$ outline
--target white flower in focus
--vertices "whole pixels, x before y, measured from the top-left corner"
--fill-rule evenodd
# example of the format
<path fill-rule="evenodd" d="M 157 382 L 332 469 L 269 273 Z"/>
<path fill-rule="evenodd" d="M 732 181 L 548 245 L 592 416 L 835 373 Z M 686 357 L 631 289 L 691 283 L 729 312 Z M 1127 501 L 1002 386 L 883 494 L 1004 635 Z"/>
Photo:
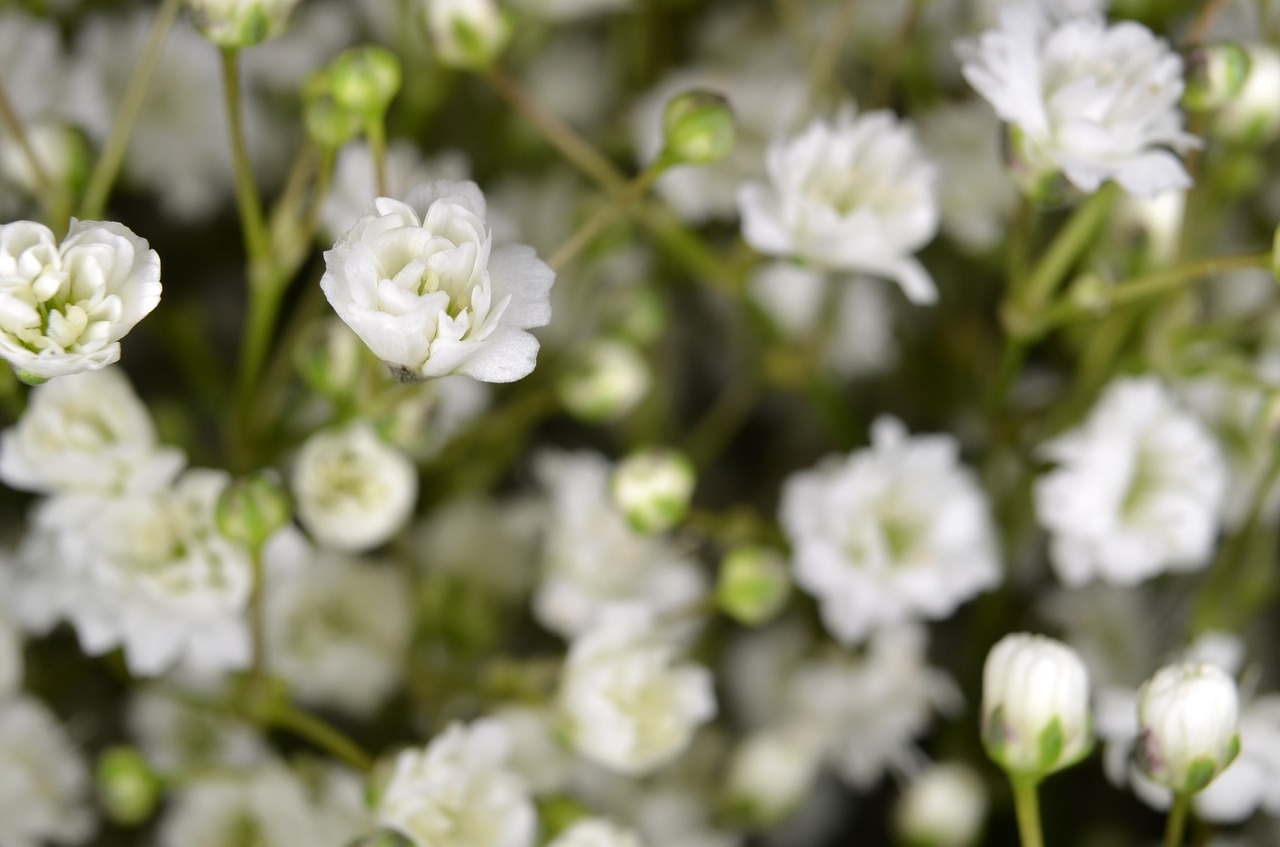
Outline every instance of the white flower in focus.
<path fill-rule="evenodd" d="M 738 195 L 744 239 L 756 249 L 769 255 L 797 258 L 830 270 L 845 270 L 894 279 L 913 303 L 925 304 L 937 301 L 937 291 L 931 276 L 913 255 L 936 236 L 939 215 L 934 167 L 925 156 L 910 125 L 901 123 L 890 111 L 870 112 L 856 117 L 847 109 L 832 123 L 817 119 L 796 137 L 771 143 L 766 155 L 768 183 L 751 182 L 741 187 Z"/>
<path fill-rule="evenodd" d="M 1182 59 L 1143 25 L 1128 20 L 1109 25 L 1102 13 L 1086 14 L 1057 21 L 1036 3 L 1020 3 L 1000 10 L 998 27 L 981 35 L 975 55 L 964 63 L 964 76 L 1014 130 L 1014 144 L 1030 187 L 1059 170 L 1078 189 L 1092 194 L 1107 180 L 1114 180 L 1130 194 L 1148 198 L 1168 189 L 1189 187 L 1192 182 L 1177 156 L 1165 147 L 1181 152 L 1198 144 L 1197 139 L 1183 131 L 1178 105 L 1183 91 Z"/>
<path fill-rule="evenodd" d="M 184 0 L 195 22 L 209 40 L 222 47 L 237 48 L 250 46 L 280 34 L 299 0 Z"/>
<path fill-rule="evenodd" d="M 119 493 L 149 493 L 171 482 L 186 461 L 180 449 L 159 446 L 153 422 L 145 405 L 139 400 L 122 369 L 110 368 L 63 377 L 33 389 L 27 407 L 16 425 L 0 433 L 0 480 L 15 488 L 47 494 L 72 493 L 114 494 Z"/>
<path fill-rule="evenodd" d="M 1239 725 L 1239 698 L 1235 683 L 1222 669 L 1209 662 L 1183 662 L 1162 668 L 1139 689 L 1137 705 L 1140 731 L 1135 761 L 1144 773 L 1156 782 L 1180 793 L 1194 793 L 1203 789 L 1236 758 L 1240 750 Z"/>
<path fill-rule="evenodd" d="M 21 696 L 0 702 L 0 773 L 3 777 L 3 788 L 0 792 L 0 843 L 8 847 L 42 847 L 47 844 L 77 845 L 88 841 L 94 827 L 89 801 L 90 780 L 88 769 L 81 754 L 55 716 L 41 703 L 33 698 Z"/>
<path fill-rule="evenodd" d="M 73 184 L 90 167 L 89 152 L 84 139 L 76 129 L 62 124 L 37 124 L 26 127 L 26 139 L 43 175 L 57 185 Z M 22 145 L 10 135 L 0 134 L 0 183 L 7 182 L 29 197 L 39 199 L 42 190 L 40 179 Z M 7 201 L 0 201 L 0 209 L 7 205 Z"/>
<path fill-rule="evenodd" d="M 393 773 L 380 798 L 376 814 L 379 825 L 389 827 L 409 838 L 416 847 L 533 847 L 537 822 L 535 809 L 521 780 L 511 770 L 508 763 L 510 741 L 503 727 L 483 719 L 466 726 L 453 722 L 423 750 L 406 750 L 397 757 Z"/>
<path fill-rule="evenodd" d="M 677 661 L 677 645 L 655 629 L 649 614 L 637 608 L 616 607 L 598 625 L 573 641 L 564 667 L 559 697 L 560 707 L 568 722 L 568 734 L 579 754 L 614 771 L 630 775 L 642 775 L 678 757 L 689 746 L 697 727 L 713 718 L 716 708 L 711 672 L 701 666 Z"/>
<path fill-rule="evenodd" d="M 641 605 L 658 615 L 688 606 L 705 593 L 707 580 L 696 563 L 663 537 L 642 535 L 633 530 L 611 501 L 608 490 L 610 463 L 597 453 L 545 453 L 536 458 L 535 471 L 551 502 L 541 556 L 543 575 L 533 598 L 534 614 L 543 625 L 566 637 L 575 637 L 590 628 L 615 604 Z"/>
<path fill-rule="evenodd" d="M 372 154 L 366 141 L 360 140 L 342 146 L 336 157 L 331 187 L 321 203 L 319 219 L 321 231 L 334 238 L 351 229 L 378 195 Z M 384 164 L 388 193 L 395 197 L 405 196 L 415 185 L 436 180 L 466 181 L 470 175 L 470 167 L 464 153 L 447 152 L 426 160 L 415 145 L 403 139 L 396 139 L 387 145 Z"/>
<path fill-rule="evenodd" d="M 1124 378 L 1111 383 L 1082 426 L 1041 445 L 1040 454 L 1059 466 L 1037 481 L 1034 492 L 1037 518 L 1051 532 L 1050 557 L 1059 578 L 1067 585 L 1080 585 L 1096 577 L 1120 585 L 1133 585 L 1167 570 L 1196 570 L 1206 565 L 1217 534 L 1217 517 L 1224 494 L 1226 467 L 1215 442 L 1200 422 L 1176 406 L 1168 391 L 1154 378 Z"/>
<path fill-rule="evenodd" d="M 988 803 L 987 793 L 981 777 L 970 766 L 958 761 L 934 765 L 911 782 L 900 796 L 895 812 L 896 829 L 906 844 L 940 847 L 968 847 L 977 843 L 986 815 Z"/>
<path fill-rule="evenodd" d="M 360 422 L 344 428 L 319 432 L 306 441 L 298 454 L 291 481 L 298 517 L 310 534 L 325 547 L 345 552 L 363 552 L 386 542 L 406 524 L 415 506 L 418 492 L 417 472 L 413 464 L 403 453 L 380 440 L 369 424 Z"/>
<path fill-rule="evenodd" d="M 624 418 L 649 393 L 653 380 L 651 369 L 643 354 L 633 344 L 611 339 L 595 339 L 578 351 L 570 366 L 562 372 L 556 386 L 559 400 L 571 414 L 589 423 L 613 422 Z"/>
<path fill-rule="evenodd" d="M 644 843 L 636 832 L 624 828 L 604 818 L 586 818 L 573 824 L 548 845 L 548 847 L 644 847 Z"/>
<path fill-rule="evenodd" d="M 1001 580 L 1001 567 L 988 502 L 974 475 L 958 463 L 958 443 L 947 435 L 909 437 L 900 421 L 881 417 L 872 426 L 871 447 L 843 457 L 830 457 L 815 469 L 794 473 L 784 485 L 779 512 L 781 525 L 791 543 L 796 583 L 820 600 L 823 620 L 828 630 L 844 644 L 857 644 L 878 626 L 920 618 L 944 618 L 976 593 L 994 587 Z"/>
<path fill-rule="evenodd" d="M 1018 776 L 1042 776 L 1074 764 L 1092 748 L 1093 737 L 1089 707 L 1089 678 L 1082 658 L 1069 646 L 1043 636 L 1020 633 L 1005 636 L 989 652 L 983 668 L 982 737 L 989 756 L 1011 774 Z"/>
<path fill-rule="evenodd" d="M 511 36 L 511 26 L 494 0 L 424 0 L 428 28 L 441 63 L 451 67 L 472 68 L 487 66 L 502 52 Z"/>
<path fill-rule="evenodd" d="M 28 382 L 104 368 L 120 359 L 120 339 L 160 303 L 160 259 L 144 240 L 119 223 L 73 220 L 67 236 L 58 244 L 49 228 L 29 220 L 0 225 L 0 355 Z"/>
<path fill-rule="evenodd" d="M 412 381 L 458 373 L 489 382 L 511 382 L 532 372 L 539 343 L 527 330 L 550 321 L 549 291 L 556 275 L 525 245 L 507 245 L 494 249 L 485 217 L 485 200 L 475 183 L 434 182 L 417 187 L 405 202 L 378 197 L 358 222 L 325 253 L 326 271 L 320 283 L 334 310 L 402 380 Z"/>

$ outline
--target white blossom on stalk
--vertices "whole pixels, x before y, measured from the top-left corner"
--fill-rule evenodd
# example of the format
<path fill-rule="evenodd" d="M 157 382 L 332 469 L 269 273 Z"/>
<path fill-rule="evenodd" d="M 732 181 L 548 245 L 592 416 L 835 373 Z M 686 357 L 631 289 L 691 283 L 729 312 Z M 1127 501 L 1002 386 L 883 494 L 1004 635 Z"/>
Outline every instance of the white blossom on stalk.
<path fill-rule="evenodd" d="M 940 213 L 936 193 L 936 169 L 923 153 L 913 128 L 885 110 L 856 115 L 848 108 L 833 122 L 817 119 L 796 137 L 773 142 L 766 153 L 767 183 L 753 182 L 741 186 L 738 197 L 744 239 L 760 252 L 781 257 L 793 257 L 830 270 L 848 270 L 895 280 L 912 303 L 935 303 L 938 293 L 930 275 L 913 254 L 935 237 Z"/>
<path fill-rule="evenodd" d="M 401 451 L 381 441 L 368 422 L 358 422 L 344 428 L 319 432 L 308 439 L 299 452 L 292 476 L 292 489 L 299 519 L 311 535 L 325 547 L 345 552 L 363 552 L 386 542 L 406 524 L 416 504 L 418 484 L 415 466 Z"/>
<path fill-rule="evenodd" d="M 1191 179 L 1172 149 L 1180 152 L 1197 145 L 1197 138 L 1183 131 L 1178 105 L 1183 89 L 1181 57 L 1143 25 L 1128 20 L 1109 25 L 1101 12 L 1057 19 L 1038 4 L 1022 3 L 1001 8 L 998 26 L 980 37 L 975 55 L 963 64 L 965 77 L 1012 128 L 1014 145 L 1025 182 L 1031 188 L 1059 171 L 1078 189 L 1090 193 L 1112 179 L 1130 194 L 1149 198 L 1167 189 L 1190 187 Z"/>
<path fill-rule="evenodd" d="M 103 370 L 70 375 L 33 389 L 27 407 L 16 425 L 0 433 L 0 480 L 15 488 L 47 494 L 84 493 L 108 495 L 119 493 L 149 493 L 171 482 L 186 461 L 180 449 L 160 446 L 149 411 L 139 399 L 122 370 L 110 366 Z"/>
<path fill-rule="evenodd" d="M 823 751 L 818 734 L 805 727 L 784 726 L 748 735 L 735 750 L 729 764 L 726 778 L 725 799 L 733 815 L 763 829 L 771 829 L 791 816 L 808 797 L 818 776 Z"/>
<path fill-rule="evenodd" d="M 32 697 L 20 696 L 0 702 L 0 772 L 3 776 L 3 788 L 0 792 L 0 843 L 8 847 L 43 847 L 48 844 L 77 845 L 87 841 L 95 828 L 89 804 L 90 779 L 86 762 L 53 713 Z"/>
<path fill-rule="evenodd" d="M 397 757 L 393 774 L 379 801 L 376 812 L 377 822 L 404 835 L 417 847 L 533 847 L 537 825 L 535 808 L 522 781 L 513 773 L 508 763 L 510 740 L 504 728 L 492 722 L 481 720 L 466 726 L 453 722 L 423 750 L 406 750 Z"/>
<path fill-rule="evenodd" d="M 573 824 L 548 845 L 548 847 L 644 847 L 644 843 L 634 831 L 622 827 L 607 819 L 601 818 L 586 818 Z"/>
<path fill-rule="evenodd" d="M 120 359 L 120 339 L 160 303 L 160 258 L 147 242 L 119 223 L 73 220 L 67 236 L 58 244 L 51 230 L 38 223 L 23 221 L 0 225 L 0 358 L 7 360 L 20 377 L 32 382 L 105 367 Z"/>
<path fill-rule="evenodd" d="M 1120 585 L 1133 585 L 1167 570 L 1196 570 L 1207 564 L 1218 529 L 1218 514 L 1224 494 L 1227 467 L 1214 440 L 1198 420 L 1179 408 L 1160 381 L 1149 378 L 1122 378 L 1112 383 L 1081 426 L 1042 445 L 1039 453 L 1059 466 L 1035 483 L 1036 517 L 1050 531 L 1050 555 L 1059 578 L 1067 585 L 1080 585 L 1096 577 Z"/>
<path fill-rule="evenodd" d="M 649 613 L 636 607 L 615 607 L 599 624 L 573 641 L 564 667 L 559 697 L 560 707 L 568 723 L 567 733 L 579 754 L 611 770 L 628 775 L 643 775 L 676 758 L 688 747 L 697 728 L 715 715 L 716 705 L 710 672 L 702 666 L 677 661 L 677 644 L 656 629 Z"/>
<path fill-rule="evenodd" d="M 277 35 L 284 29 L 292 12 L 300 0 L 184 0 L 195 22 L 209 40 L 220 46 L 234 48 L 250 46 Z"/>
<path fill-rule="evenodd" d="M 878 626 L 919 618 L 944 618 L 976 593 L 994 587 L 1002 577 L 999 555 L 988 502 L 974 475 L 959 463 L 957 441 L 944 435 L 910 437 L 900 421 L 882 417 L 872 425 L 871 446 L 844 457 L 831 457 L 814 469 L 795 473 L 783 486 L 779 520 L 791 543 L 796 583 L 819 599 L 825 627 L 844 644 L 857 644 Z"/>
<path fill-rule="evenodd" d="M 505 46 L 511 35 L 511 26 L 494 0 L 424 0 L 427 25 L 441 63 L 454 67 L 483 67 L 495 59 Z"/>
<path fill-rule="evenodd" d="M 400 379 L 414 382 L 455 372 L 488 382 L 511 382 L 531 373 L 539 343 L 527 330 L 550 321 L 549 292 L 556 275 L 527 245 L 494 246 L 485 217 L 485 198 L 472 182 L 437 182 L 423 184 L 410 192 L 405 202 L 383 197 L 372 202 L 361 219 L 325 253 L 326 270 L 320 284 L 336 312 Z"/>
<path fill-rule="evenodd" d="M 1140 730 L 1135 762 L 1152 780 L 1181 794 L 1195 793 L 1203 789 L 1236 758 L 1240 749 L 1239 726 L 1239 695 L 1234 680 L 1213 663 L 1189 661 L 1163 667 L 1139 689 L 1137 706 Z"/>

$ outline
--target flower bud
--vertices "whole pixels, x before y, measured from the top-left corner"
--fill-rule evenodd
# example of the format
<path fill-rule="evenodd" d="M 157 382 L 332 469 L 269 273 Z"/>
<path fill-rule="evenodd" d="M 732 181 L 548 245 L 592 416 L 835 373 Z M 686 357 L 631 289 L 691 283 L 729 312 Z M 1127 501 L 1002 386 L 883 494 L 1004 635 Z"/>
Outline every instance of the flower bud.
<path fill-rule="evenodd" d="M 696 472 L 689 459 L 676 451 L 654 449 L 634 453 L 622 460 L 614 469 L 611 480 L 611 490 L 615 503 L 634 529 L 643 533 L 659 533 L 671 528 L 681 521 L 687 512 L 696 482 Z"/>
<path fill-rule="evenodd" d="M 358 113 L 342 105 L 337 98 L 330 69 L 324 69 L 313 75 L 304 86 L 302 94 L 304 124 L 308 137 L 322 149 L 336 150 L 359 134 L 362 129 L 362 121 Z"/>
<path fill-rule="evenodd" d="M 1253 44 L 1247 50 L 1250 64 L 1248 73 L 1240 90 L 1220 109 L 1212 126 L 1213 132 L 1225 138 L 1248 144 L 1261 144 L 1274 139 L 1280 134 L 1280 99 L 1274 95 L 1280 84 L 1280 50 L 1261 44 Z"/>
<path fill-rule="evenodd" d="M 427 25 L 441 63 L 450 67 L 468 69 L 482 69 L 491 66 L 505 48 L 511 36 L 511 26 L 493 0 L 426 0 Z"/>
<path fill-rule="evenodd" d="M 1138 697 L 1139 739 L 1134 756 L 1139 768 L 1153 780 L 1179 794 L 1193 794 L 1203 789 L 1234 760 L 1239 751 L 1238 718 L 1238 695 L 1235 683 L 1223 670 L 1208 662 L 1185 662 L 1162 668 L 1141 687 Z"/>
<path fill-rule="evenodd" d="M 56 186 L 64 186 L 77 193 L 87 181 L 92 157 L 89 145 L 83 134 L 71 126 L 43 124 L 28 127 L 27 138 L 44 177 Z M 41 190 L 40 180 L 32 166 L 30 158 L 17 140 L 10 134 L 0 135 L 0 177 L 30 196 L 38 196 Z"/>
<path fill-rule="evenodd" d="M 989 756 L 1014 777 L 1039 778 L 1066 767 L 1084 757 L 1092 746 L 1088 678 L 1083 661 L 1071 647 L 1043 636 L 1020 633 L 1006 636 L 991 649 L 983 668 L 982 740 Z"/>
<path fill-rule="evenodd" d="M 597 423 L 615 421 L 625 416 L 648 392 L 651 382 L 649 367 L 640 352 L 630 345 L 614 341 L 601 340 L 587 346 L 558 382 L 557 391 L 560 401 L 571 414 L 586 422 Z"/>
<path fill-rule="evenodd" d="M 773 619 L 785 605 L 790 593 L 790 584 L 785 563 L 778 553 L 770 549 L 753 545 L 741 545 L 728 551 L 721 562 L 716 593 L 717 604 L 724 613 L 739 623 L 748 626 L 759 626 Z"/>
<path fill-rule="evenodd" d="M 704 90 L 693 90 L 672 98 L 666 105 L 663 117 L 664 141 L 663 155 L 673 163 L 712 164 L 726 159 L 733 151 L 737 139 L 733 115 L 726 100 L 721 96 Z"/>
<path fill-rule="evenodd" d="M 286 27 L 289 17 L 299 0 L 185 0 L 197 26 L 205 37 L 221 47 L 240 48 L 251 46 L 281 34 Z"/>
<path fill-rule="evenodd" d="M 821 763 L 822 747 L 817 736 L 800 728 L 790 727 L 753 734 L 745 739 L 735 752 L 729 766 L 725 799 L 730 816 L 755 830 L 769 830 L 785 821 L 809 797 Z"/>
<path fill-rule="evenodd" d="M 306 340 L 295 347 L 295 365 L 301 378 L 310 389 L 329 398 L 342 398 L 353 392 L 361 373 L 362 366 L 367 357 L 367 348 L 355 333 L 338 318 L 330 318 L 318 322 L 306 331 Z"/>
<path fill-rule="evenodd" d="M 911 782 L 899 799 L 895 811 L 895 826 L 901 840 L 908 847 L 967 847 L 977 842 L 987 811 L 987 795 L 981 778 L 970 766 L 955 762 L 935 765 Z"/>
<path fill-rule="evenodd" d="M 116 823 L 125 826 L 136 826 L 150 818 L 160 797 L 162 786 L 144 758 L 135 748 L 127 746 L 116 746 L 107 749 L 98 759 L 96 770 L 98 793 L 107 816 Z"/>
<path fill-rule="evenodd" d="M 224 489 L 217 502 L 215 516 L 219 533 L 254 550 L 260 549 L 267 539 L 291 519 L 290 501 L 277 474 L 272 471 L 262 471 L 251 476 L 236 480 Z"/>
<path fill-rule="evenodd" d="M 1189 110 L 1200 111 L 1219 109 L 1243 89 L 1250 71 L 1250 59 L 1248 53 L 1235 43 L 1222 43 L 1196 50 L 1187 59 L 1186 86 L 1183 96 L 1183 103 Z"/>
<path fill-rule="evenodd" d="M 331 63 L 329 70 L 333 98 L 339 106 L 367 118 L 381 119 L 401 87 L 402 73 L 399 59 L 389 50 L 376 44 L 347 49 Z"/>

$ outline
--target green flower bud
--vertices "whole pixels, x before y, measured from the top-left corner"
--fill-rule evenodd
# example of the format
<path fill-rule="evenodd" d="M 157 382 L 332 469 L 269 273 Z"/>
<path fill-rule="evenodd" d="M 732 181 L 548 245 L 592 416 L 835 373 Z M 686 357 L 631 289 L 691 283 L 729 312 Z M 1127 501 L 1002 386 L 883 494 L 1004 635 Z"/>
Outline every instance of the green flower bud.
<path fill-rule="evenodd" d="M 785 562 L 775 550 L 755 545 L 742 545 L 730 549 L 721 561 L 715 599 L 721 611 L 739 623 L 748 626 L 759 626 L 772 620 L 784 608 L 790 593 L 790 582 Z"/>
<path fill-rule="evenodd" d="M 1237 44 L 1223 43 L 1196 50 L 1188 56 L 1187 65 L 1186 86 L 1183 97 L 1183 103 L 1189 110 L 1202 111 L 1218 109 L 1238 95 L 1247 81 L 1251 66 L 1249 54 Z"/>
<path fill-rule="evenodd" d="M 557 384 L 558 397 L 568 412 L 581 420 L 592 423 L 601 423 L 619 420 L 632 410 L 647 393 L 651 384 L 650 368 L 641 353 L 630 345 L 616 341 L 600 340 L 588 346 L 561 378 Z"/>
<path fill-rule="evenodd" d="M 287 26 L 290 15 L 299 0 L 185 0 L 197 26 L 205 37 L 221 47 L 240 48 L 251 46 L 281 34 Z"/>
<path fill-rule="evenodd" d="M 734 118 L 727 102 L 723 97 L 707 91 L 693 90 L 672 98 L 666 105 L 663 118 L 664 144 L 662 155 L 672 162 L 704 165 L 722 161 L 732 153 L 737 139 Z"/>
<path fill-rule="evenodd" d="M 371 119 L 381 118 L 400 89 L 402 81 L 402 73 L 399 59 L 389 50 L 376 44 L 348 49 L 340 54 L 328 68 L 333 99 L 341 107 Z"/>
<path fill-rule="evenodd" d="M 321 148 L 335 150 L 357 136 L 364 126 L 360 114 L 342 105 L 336 97 L 331 71 L 325 69 L 312 76 L 305 85 L 302 93 L 304 125 L 309 138 Z"/>
<path fill-rule="evenodd" d="M 354 391 L 364 365 L 370 361 L 377 363 L 364 344 L 347 325 L 337 318 L 329 318 L 312 325 L 306 332 L 306 340 L 295 348 L 294 362 L 300 376 L 308 387 L 319 394 L 335 399 L 347 397 Z M 386 373 L 385 368 L 379 367 L 378 374 Z"/>
<path fill-rule="evenodd" d="M 233 481 L 223 492 L 216 505 L 215 518 L 218 529 L 224 536 L 255 550 L 259 549 L 271 535 L 288 523 L 291 517 L 290 501 L 275 471 L 262 471 L 251 476 Z"/>
<path fill-rule="evenodd" d="M 657 533 L 671 528 L 683 519 L 688 510 L 696 480 L 696 473 L 691 461 L 682 454 L 669 450 L 649 450 L 631 454 L 616 466 L 611 477 L 611 490 L 615 503 L 634 529 L 643 533 Z"/>
<path fill-rule="evenodd" d="M 135 748 L 128 746 L 115 746 L 108 749 L 99 757 L 96 768 L 96 782 L 102 805 L 111 821 L 124 826 L 137 826 L 150 818 L 158 802 L 161 792 L 160 782 L 144 758 Z"/>

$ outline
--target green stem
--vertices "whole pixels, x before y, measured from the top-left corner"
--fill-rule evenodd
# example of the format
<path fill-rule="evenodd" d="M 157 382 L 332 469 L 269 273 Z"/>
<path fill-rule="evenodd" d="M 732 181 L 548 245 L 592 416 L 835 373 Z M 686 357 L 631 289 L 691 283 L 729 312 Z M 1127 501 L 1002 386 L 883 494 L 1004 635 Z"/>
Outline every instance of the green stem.
<path fill-rule="evenodd" d="M 848 42 L 847 36 L 854 17 L 857 0 L 844 0 L 835 12 L 831 21 L 815 50 L 809 68 L 810 107 L 818 107 L 824 96 L 833 86 L 837 82 L 836 73 L 842 49 Z"/>
<path fill-rule="evenodd" d="M 1022 847 L 1044 847 L 1038 796 L 1038 781 L 1010 776 L 1020 837 Z"/>
<path fill-rule="evenodd" d="M 150 81 L 163 50 L 164 44 L 180 10 L 182 0 L 164 0 L 153 21 L 141 54 L 128 82 L 109 137 L 95 165 L 81 207 L 80 218 L 93 220 L 100 219 L 105 211 L 106 203 L 118 175 L 135 125 L 143 107 Z"/>
<path fill-rule="evenodd" d="M 1015 301 L 1032 315 L 1036 314 L 1052 297 L 1072 266 L 1092 241 L 1108 214 L 1118 191 L 1115 183 L 1107 183 L 1075 210 L 1023 284 L 1018 285 L 1011 294 Z"/>
<path fill-rule="evenodd" d="M 660 156 L 630 183 L 625 190 L 616 194 L 613 200 L 589 219 L 554 252 L 548 261 L 548 265 L 557 272 L 561 270 L 630 207 L 640 199 L 653 183 L 667 168 L 667 162 Z"/>
<path fill-rule="evenodd" d="M 251 297 L 262 271 L 258 269 L 269 258 L 269 247 L 262 206 L 253 174 L 243 129 L 239 64 L 239 54 L 237 48 L 225 47 L 221 49 L 224 94 L 235 177 L 235 187 L 244 241 L 249 260 L 249 278 Z"/>
<path fill-rule="evenodd" d="M 1175 794 L 1169 813 L 1164 838 L 1164 847 L 1181 847 L 1187 816 L 1191 800 L 1191 795 L 1185 794 Z"/>
<path fill-rule="evenodd" d="M 286 703 L 279 703 L 273 707 L 266 720 L 270 726 L 288 731 L 309 741 L 365 774 L 373 769 L 373 758 L 356 743 L 340 731 L 320 718 Z"/>
<path fill-rule="evenodd" d="M 378 196 L 383 197 L 388 196 L 388 186 L 386 172 L 386 134 L 383 116 L 375 120 L 370 120 L 366 125 L 365 130 L 369 145 L 374 168 L 375 183 Z"/>
<path fill-rule="evenodd" d="M 255 691 L 263 692 L 268 681 L 268 661 L 266 644 L 265 575 L 261 548 L 251 550 L 251 571 L 252 581 L 249 602 L 250 627 L 252 656 L 251 675 Z"/>
<path fill-rule="evenodd" d="M 12 104 L 3 85 L 0 83 L 0 120 L 16 140 L 34 175 L 38 188 L 42 191 L 48 191 L 51 187 L 50 181 L 41 164 L 24 125 Z"/>

